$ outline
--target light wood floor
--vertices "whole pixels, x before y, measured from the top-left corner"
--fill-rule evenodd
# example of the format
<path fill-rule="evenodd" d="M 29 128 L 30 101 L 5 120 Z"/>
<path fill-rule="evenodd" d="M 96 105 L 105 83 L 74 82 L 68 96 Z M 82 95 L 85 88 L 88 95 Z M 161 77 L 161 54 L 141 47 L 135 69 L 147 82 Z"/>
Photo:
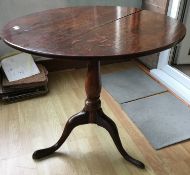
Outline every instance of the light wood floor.
<path fill-rule="evenodd" d="M 0 104 L 0 175 L 190 175 L 190 142 L 185 142 L 157 151 L 154 150 L 134 124 L 130 120 L 120 107 L 104 89 L 102 91 L 102 103 L 104 111 L 116 122 L 124 146 L 128 151 L 132 155 L 136 158 L 143 161 L 146 165 L 146 170 L 142 170 L 135 167 L 124 160 L 118 152 L 106 130 L 95 125 L 87 125 L 76 128 L 65 143 L 56 154 L 47 159 L 40 161 L 34 161 L 31 157 L 34 150 L 49 146 L 55 143 L 60 136 L 66 121 L 71 115 L 79 111 L 83 107 L 85 95 L 84 90 L 84 84 L 85 70 L 77 70 L 73 71 L 68 71 L 52 73 L 49 76 L 49 87 L 50 91 L 47 96 L 7 105 Z M 103 66 L 102 71 L 103 73 L 126 69 L 130 65 L 126 63 L 121 63 L 107 66 Z"/>

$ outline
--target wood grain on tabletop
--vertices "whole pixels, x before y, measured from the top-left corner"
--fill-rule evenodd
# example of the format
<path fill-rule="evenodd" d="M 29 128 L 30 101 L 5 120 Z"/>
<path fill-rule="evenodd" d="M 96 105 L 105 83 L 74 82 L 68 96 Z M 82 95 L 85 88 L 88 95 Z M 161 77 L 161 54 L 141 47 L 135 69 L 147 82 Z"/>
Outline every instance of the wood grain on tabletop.
<path fill-rule="evenodd" d="M 184 25 L 173 19 L 164 15 L 144 10 L 142 11 L 136 8 L 118 7 L 106 7 L 98 6 L 96 7 L 91 7 L 63 8 L 44 11 L 16 19 L 8 23 L 2 30 L 2 39 L 11 46 L 22 51 L 47 57 L 58 58 L 84 60 L 94 59 L 105 60 L 113 60 L 113 58 L 118 59 L 123 56 L 127 59 L 151 54 L 162 51 L 175 45 L 183 39 L 186 31 Z"/>

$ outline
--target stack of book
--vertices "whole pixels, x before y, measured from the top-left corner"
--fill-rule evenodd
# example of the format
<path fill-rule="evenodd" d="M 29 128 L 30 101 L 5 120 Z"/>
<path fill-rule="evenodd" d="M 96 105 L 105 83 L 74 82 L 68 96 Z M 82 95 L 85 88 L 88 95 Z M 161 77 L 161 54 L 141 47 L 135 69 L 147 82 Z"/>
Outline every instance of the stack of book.
<path fill-rule="evenodd" d="M 47 76 L 48 72 L 45 67 L 39 64 L 40 65 L 37 65 L 40 72 L 39 74 L 33 75 L 27 78 L 20 79 L 20 80 L 13 81 L 9 82 L 7 78 L 3 72 L 0 75 L 0 99 L 5 102 L 13 102 L 22 100 L 33 97 L 45 94 L 48 92 L 48 85 L 47 87 L 48 82 L 48 78 Z"/>

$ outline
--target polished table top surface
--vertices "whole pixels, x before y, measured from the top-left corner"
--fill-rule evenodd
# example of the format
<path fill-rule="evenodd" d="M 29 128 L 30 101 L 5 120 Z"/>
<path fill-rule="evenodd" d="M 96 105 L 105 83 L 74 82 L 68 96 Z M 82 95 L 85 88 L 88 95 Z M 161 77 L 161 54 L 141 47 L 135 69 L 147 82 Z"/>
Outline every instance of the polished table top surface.
<path fill-rule="evenodd" d="M 53 9 L 40 12 L 21 17 L 9 22 L 2 30 L 1 36 L 5 43 L 21 51 L 46 57 L 67 59 L 88 60 L 94 59 L 105 60 L 118 59 L 116 58 L 123 57 L 127 59 L 151 54 L 165 50 L 175 45 L 184 38 L 186 31 L 185 26 L 176 20 L 161 14 L 139 9 L 116 6 L 93 6 L 91 7 L 74 7 Z"/>

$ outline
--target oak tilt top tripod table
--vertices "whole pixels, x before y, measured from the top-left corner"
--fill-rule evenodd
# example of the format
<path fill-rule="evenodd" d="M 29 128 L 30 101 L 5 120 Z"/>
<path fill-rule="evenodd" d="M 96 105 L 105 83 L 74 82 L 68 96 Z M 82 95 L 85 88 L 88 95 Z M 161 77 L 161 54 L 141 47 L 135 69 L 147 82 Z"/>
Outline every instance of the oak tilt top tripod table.
<path fill-rule="evenodd" d="M 15 19 L 7 24 L 2 31 L 2 38 L 8 45 L 21 51 L 36 55 L 53 58 L 76 60 L 88 62 L 88 69 L 85 82 L 86 98 L 84 107 L 82 111 L 72 116 L 67 122 L 62 135 L 55 145 L 48 148 L 35 151 L 33 155 L 33 159 L 39 159 L 54 153 L 65 141 L 71 132 L 76 126 L 90 123 L 99 125 L 107 130 L 112 138 L 117 148 L 121 154 L 126 160 L 140 168 L 146 168 L 143 163 L 131 157 L 125 150 L 122 145 L 115 123 L 107 116 L 102 112 L 100 97 L 101 88 L 100 61 L 105 61 L 116 60 L 122 57 L 127 60 L 141 56 L 147 55 L 162 51 L 175 45 L 184 38 L 186 31 L 185 26 L 173 19 L 160 14 L 139 9 L 116 6 L 92 6 L 88 7 L 75 7 L 54 9 L 36 13 Z"/>

